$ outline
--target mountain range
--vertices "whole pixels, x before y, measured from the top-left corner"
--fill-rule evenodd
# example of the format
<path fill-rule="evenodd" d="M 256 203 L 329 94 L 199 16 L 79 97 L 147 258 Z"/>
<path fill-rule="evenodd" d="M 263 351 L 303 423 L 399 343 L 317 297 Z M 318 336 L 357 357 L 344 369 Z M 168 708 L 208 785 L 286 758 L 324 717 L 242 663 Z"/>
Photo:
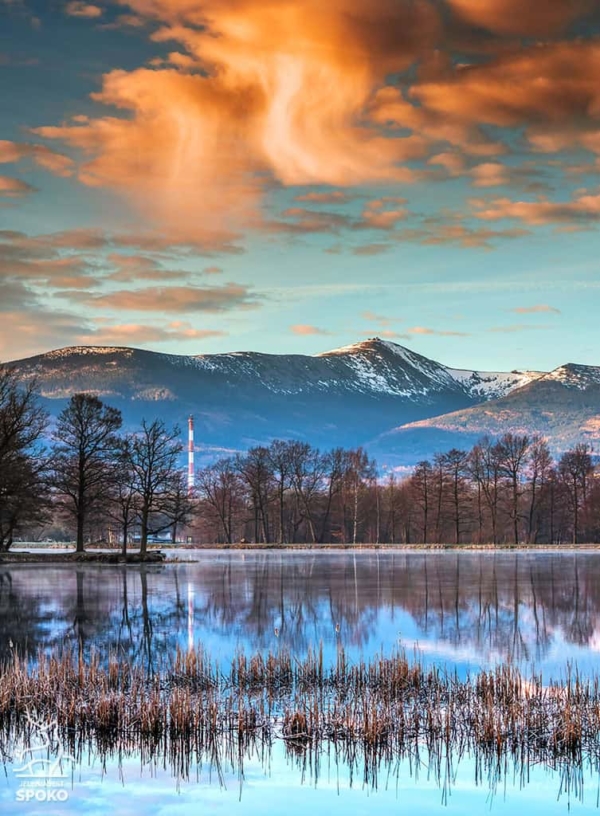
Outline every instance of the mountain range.
<path fill-rule="evenodd" d="M 485 432 L 496 436 L 508 430 L 546 435 L 556 453 L 579 441 L 600 441 L 600 368 L 569 363 L 549 373 L 532 371 L 488 372 L 453 369 L 392 342 L 373 338 L 359 343 L 312 356 L 240 352 L 186 356 L 115 347 L 70 347 L 9 363 L 23 380 L 35 378 L 41 399 L 54 417 L 74 392 L 89 391 L 122 411 L 126 427 L 159 417 L 184 429 L 189 415 L 194 415 L 199 462 L 278 438 L 301 439 L 323 448 L 364 445 L 380 464 L 409 465 L 442 449 L 469 446 Z"/>

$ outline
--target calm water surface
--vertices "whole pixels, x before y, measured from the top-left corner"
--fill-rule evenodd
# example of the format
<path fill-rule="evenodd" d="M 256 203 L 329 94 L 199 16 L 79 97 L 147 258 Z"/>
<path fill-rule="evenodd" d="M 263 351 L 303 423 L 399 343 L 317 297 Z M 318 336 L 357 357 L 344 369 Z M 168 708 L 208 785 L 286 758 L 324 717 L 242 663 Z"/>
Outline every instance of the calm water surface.
<path fill-rule="evenodd" d="M 178 645 L 185 650 L 202 646 L 216 659 L 226 664 L 237 651 L 275 651 L 284 648 L 300 657 L 322 643 L 326 661 L 333 661 L 341 645 L 353 660 L 403 648 L 424 660 L 456 670 L 461 676 L 506 661 L 553 678 L 564 676 L 569 663 L 587 676 L 600 670 L 600 552 L 512 552 L 490 553 L 338 551 L 313 552 L 181 551 L 170 555 L 196 562 L 144 567 L 25 565 L 0 567 L 0 658 L 8 654 L 11 644 L 31 655 L 67 643 L 86 654 L 116 649 L 153 667 Z M 452 757 L 441 780 L 425 759 L 381 769 L 375 782 L 331 755 L 315 759 L 296 755 L 276 742 L 271 752 L 245 758 L 242 774 L 236 761 L 223 763 L 221 778 L 207 760 L 192 780 L 178 780 L 171 769 L 129 757 L 102 766 L 90 755 L 68 774 L 68 798 L 64 801 L 22 801 L 25 789 L 7 756 L 0 798 L 1 813 L 132 813 L 132 802 L 146 813 L 306 813 L 397 813 L 400 808 L 416 813 L 557 813 L 597 811 L 598 775 L 593 767 L 570 779 L 559 769 L 530 768 L 525 778 L 510 768 L 482 771 L 470 756 Z"/>

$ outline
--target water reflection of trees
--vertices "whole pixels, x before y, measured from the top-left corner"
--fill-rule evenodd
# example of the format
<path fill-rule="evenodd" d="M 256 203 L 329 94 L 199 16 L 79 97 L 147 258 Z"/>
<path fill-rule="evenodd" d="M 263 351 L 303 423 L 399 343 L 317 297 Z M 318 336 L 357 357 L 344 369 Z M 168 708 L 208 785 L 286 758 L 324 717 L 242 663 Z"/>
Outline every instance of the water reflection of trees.
<path fill-rule="evenodd" d="M 278 552 L 202 554 L 198 563 L 171 564 L 161 567 L 4 567 L 0 573 L 0 658 L 13 646 L 32 655 L 40 648 L 67 644 L 86 656 L 92 648 L 106 654 L 112 648 L 152 667 L 167 652 L 187 644 L 192 627 L 195 644 L 207 641 L 230 652 L 238 645 L 253 649 L 277 649 L 283 646 L 300 653 L 322 642 L 332 649 L 340 642 L 349 650 L 391 648 L 396 644 L 396 621 L 410 614 L 416 640 L 445 643 L 473 654 L 528 663 L 540 660 L 559 635 L 570 643 L 595 648 L 600 629 L 600 558 L 594 554 L 460 553 L 357 552 L 353 553 Z"/>
<path fill-rule="evenodd" d="M 182 608 L 176 590 L 160 603 L 153 603 L 148 586 L 161 568 L 141 568 L 132 572 L 125 567 L 110 569 L 83 566 L 79 568 L 34 568 L 7 567 L 0 572 L 0 657 L 5 657 L 12 647 L 25 654 L 35 655 L 39 649 L 72 648 L 85 658 L 93 650 L 107 654 L 112 649 L 136 659 L 142 657 L 152 662 L 159 641 L 171 622 L 176 633 Z"/>

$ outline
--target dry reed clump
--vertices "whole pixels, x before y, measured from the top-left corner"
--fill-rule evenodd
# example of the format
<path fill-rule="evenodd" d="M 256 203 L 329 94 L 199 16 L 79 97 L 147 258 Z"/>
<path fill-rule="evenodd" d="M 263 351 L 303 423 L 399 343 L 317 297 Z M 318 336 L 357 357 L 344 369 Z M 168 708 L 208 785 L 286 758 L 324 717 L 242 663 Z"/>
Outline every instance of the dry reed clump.
<path fill-rule="evenodd" d="M 7 755 L 14 740 L 31 738 L 31 721 L 55 721 L 58 737 L 76 757 L 85 747 L 98 751 L 103 759 L 136 751 L 144 757 L 166 757 L 179 776 L 188 777 L 192 764 L 230 752 L 240 764 L 245 753 L 258 747 L 267 750 L 279 738 L 294 752 L 333 750 L 350 765 L 363 762 L 363 773 L 373 779 L 381 762 L 391 763 L 404 758 L 416 761 L 425 753 L 428 767 L 441 778 L 447 775 L 452 758 L 470 754 L 491 779 L 510 759 L 523 773 L 531 764 L 545 763 L 551 767 L 582 768 L 586 762 L 598 767 L 600 755 L 600 690 L 597 678 L 587 682 L 569 672 L 564 684 L 545 686 L 539 676 L 526 680 L 514 667 L 504 666 L 464 679 L 409 661 L 403 653 L 351 665 L 341 648 L 334 665 L 325 665 L 321 648 L 301 661 L 285 653 L 247 656 L 240 652 L 224 671 L 200 649 L 186 653 L 179 651 L 158 670 L 151 671 L 111 653 L 105 660 L 93 653 L 87 662 L 69 652 L 39 657 L 31 663 L 16 653 L 0 667 L 0 749 Z"/>

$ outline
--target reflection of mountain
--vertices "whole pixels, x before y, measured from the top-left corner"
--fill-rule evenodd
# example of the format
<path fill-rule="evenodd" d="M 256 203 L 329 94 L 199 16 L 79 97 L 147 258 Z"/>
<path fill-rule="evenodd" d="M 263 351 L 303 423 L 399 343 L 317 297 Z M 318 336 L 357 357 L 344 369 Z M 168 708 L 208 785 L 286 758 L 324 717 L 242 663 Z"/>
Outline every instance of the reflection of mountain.
<path fill-rule="evenodd" d="M 109 567 L 6 567 L 0 575 L 0 657 L 9 650 L 9 641 L 33 655 L 38 647 L 68 643 L 87 652 L 93 647 L 103 655 L 113 648 L 149 662 L 178 645 L 185 648 L 192 633 L 194 644 L 203 646 L 220 658 L 228 659 L 237 648 L 275 650 L 284 647 L 301 654 L 323 642 L 326 658 L 332 659 L 340 642 L 352 657 L 380 650 L 393 651 L 400 636 L 405 643 L 419 642 L 426 654 L 477 664 L 509 657 L 523 665 L 542 661 L 554 644 L 563 638 L 573 648 L 595 646 L 600 625 L 600 558 L 597 554 L 505 553 L 281 552 L 202 553 L 200 563 L 174 564 L 148 569 Z M 188 600 L 191 596 L 193 608 L 189 616 Z"/>

